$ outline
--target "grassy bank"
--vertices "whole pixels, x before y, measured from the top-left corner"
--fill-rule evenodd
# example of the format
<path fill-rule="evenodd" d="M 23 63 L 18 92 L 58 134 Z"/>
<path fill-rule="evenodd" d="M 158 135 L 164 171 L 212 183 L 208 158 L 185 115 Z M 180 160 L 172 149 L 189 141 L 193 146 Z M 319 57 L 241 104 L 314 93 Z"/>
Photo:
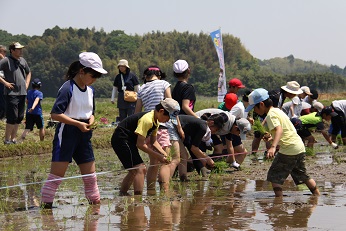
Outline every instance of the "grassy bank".
<path fill-rule="evenodd" d="M 111 104 L 109 99 L 96 99 L 96 110 L 95 115 L 98 122 L 98 126 L 94 131 L 92 140 L 93 146 L 96 149 L 111 148 L 110 140 L 115 127 L 110 125 L 118 115 L 118 111 L 115 104 Z M 50 153 L 52 149 L 52 142 L 55 130 L 54 128 L 46 128 L 46 135 L 44 142 L 39 141 L 39 137 L 38 130 L 35 128 L 32 132 L 28 134 L 24 142 L 13 145 L 4 145 L 2 141 L 0 143 L 0 158 L 5 157 L 40 154 L 45 153 Z M 195 111 L 207 108 L 216 108 L 219 104 L 216 97 L 208 97 L 198 96 L 195 107 Z M 320 94 L 320 101 L 325 105 L 330 105 L 331 101 L 338 99 L 346 99 L 346 93 L 334 93 L 332 94 Z M 42 102 L 42 106 L 44 113 L 45 127 L 47 124 L 47 120 L 49 120 L 49 113 L 54 102 L 54 98 L 45 98 Z M 5 124 L 6 126 L 4 119 L 0 123 L 0 136 L 4 141 Z M 18 133 L 19 138 L 25 127 L 24 120 L 20 127 Z M 106 121 L 106 124 L 100 121 Z"/>

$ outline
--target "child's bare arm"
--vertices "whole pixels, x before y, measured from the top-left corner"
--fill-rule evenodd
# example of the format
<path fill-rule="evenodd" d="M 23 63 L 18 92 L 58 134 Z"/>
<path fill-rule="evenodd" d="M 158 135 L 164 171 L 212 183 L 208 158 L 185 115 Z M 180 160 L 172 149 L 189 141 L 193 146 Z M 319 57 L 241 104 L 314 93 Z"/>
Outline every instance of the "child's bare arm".
<path fill-rule="evenodd" d="M 290 112 L 293 118 L 294 115 L 295 117 L 294 110 L 295 104 L 294 106 L 293 102 L 290 106 Z"/>
<path fill-rule="evenodd" d="M 188 99 L 184 99 L 182 102 L 182 108 L 184 112 L 188 115 L 191 115 L 197 118 L 199 118 L 192 110 L 189 106 L 190 102 L 190 100 Z"/>
<path fill-rule="evenodd" d="M 138 135 L 137 142 L 136 144 L 137 148 L 138 148 L 149 155 L 157 158 L 160 162 L 165 163 L 169 163 L 169 162 L 164 155 L 156 151 L 155 151 L 148 147 L 148 146 L 145 142 L 145 137 L 139 134 Z"/>
<path fill-rule="evenodd" d="M 207 155 L 199 149 L 200 148 L 193 145 L 191 145 L 191 150 L 196 157 L 202 161 L 202 163 L 205 163 L 211 167 L 215 166 L 214 165 L 214 161 Z"/>
<path fill-rule="evenodd" d="M 279 143 L 280 140 L 283 132 L 281 125 L 278 126 L 274 128 L 275 132 L 275 133 L 272 143 L 271 147 L 268 149 L 267 153 L 267 157 L 269 158 L 273 158 L 275 154 L 276 148 Z"/>
<path fill-rule="evenodd" d="M 32 112 L 38 104 L 40 100 L 40 98 L 38 97 L 36 97 L 34 102 L 32 106 L 32 107 L 27 111 Z"/>
<path fill-rule="evenodd" d="M 232 141 L 227 139 L 226 137 L 227 154 L 228 154 L 226 161 L 229 163 L 232 163 L 236 161 L 235 159 L 234 150 L 232 143 Z"/>

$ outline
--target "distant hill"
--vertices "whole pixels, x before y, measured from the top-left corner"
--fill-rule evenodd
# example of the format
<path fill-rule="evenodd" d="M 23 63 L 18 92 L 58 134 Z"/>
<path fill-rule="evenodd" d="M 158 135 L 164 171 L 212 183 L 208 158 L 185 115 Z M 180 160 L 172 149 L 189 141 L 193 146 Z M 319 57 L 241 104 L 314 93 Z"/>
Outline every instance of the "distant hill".
<path fill-rule="evenodd" d="M 297 59 L 292 55 L 282 58 L 273 58 L 266 60 L 258 60 L 258 63 L 263 71 L 271 71 L 278 74 L 287 75 L 295 73 L 305 74 L 308 73 L 328 73 L 328 72 L 341 75 L 346 75 L 346 67 L 343 69 L 336 65 L 329 66 L 320 64 L 318 62 L 306 61 L 301 59 Z"/>

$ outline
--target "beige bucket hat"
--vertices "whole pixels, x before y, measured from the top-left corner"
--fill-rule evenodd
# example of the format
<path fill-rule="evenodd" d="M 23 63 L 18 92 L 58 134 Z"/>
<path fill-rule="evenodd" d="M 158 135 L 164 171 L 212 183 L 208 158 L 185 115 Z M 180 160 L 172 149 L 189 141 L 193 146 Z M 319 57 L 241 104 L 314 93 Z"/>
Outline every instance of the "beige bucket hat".
<path fill-rule="evenodd" d="M 294 81 L 291 81 L 287 82 L 286 86 L 282 86 L 281 89 L 285 90 L 287 92 L 294 94 L 302 94 L 303 92 L 300 88 L 300 86 L 298 82 Z"/>
<path fill-rule="evenodd" d="M 119 62 L 117 66 L 119 67 L 120 66 L 127 66 L 125 67 L 130 68 L 128 64 L 128 61 L 126 59 L 123 59 L 119 60 Z"/>

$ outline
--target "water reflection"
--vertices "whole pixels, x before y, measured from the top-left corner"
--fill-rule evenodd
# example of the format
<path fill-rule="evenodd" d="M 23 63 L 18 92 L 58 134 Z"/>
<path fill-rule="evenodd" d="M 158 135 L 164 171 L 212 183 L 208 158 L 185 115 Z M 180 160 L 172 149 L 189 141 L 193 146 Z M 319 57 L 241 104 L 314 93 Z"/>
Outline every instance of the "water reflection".
<path fill-rule="evenodd" d="M 320 186 L 329 190 L 330 194 L 320 197 L 316 197 L 294 192 L 294 190 L 306 190 L 297 188 L 290 180 L 284 184 L 287 189 L 287 196 L 280 199 L 274 197 L 270 185 L 264 181 L 242 180 L 231 180 L 223 181 L 217 178 L 213 181 L 197 181 L 186 185 L 173 195 L 167 195 L 128 197 L 116 197 L 103 200 L 101 205 L 90 206 L 77 204 L 63 204 L 52 210 L 41 210 L 37 209 L 25 211 L 15 211 L 4 214 L 0 219 L 3 225 L 2 229 L 30 230 L 39 228 L 43 230 L 131 230 L 193 230 L 197 229 L 216 230 L 255 230 L 301 228 L 318 227 L 320 220 L 316 220 L 311 224 L 310 218 L 314 213 L 316 217 L 323 213 L 325 217 L 339 215 L 329 209 L 345 205 L 344 184 L 326 184 Z M 315 209 L 320 200 L 319 212 L 315 214 Z"/>
<path fill-rule="evenodd" d="M 236 173 L 227 175 L 211 177 L 208 181 L 193 181 L 184 183 L 172 182 L 170 193 L 164 195 L 160 193 L 158 187 L 156 192 L 150 193 L 141 197 L 118 197 L 118 190 L 114 189 L 121 175 L 109 174 L 99 177 L 99 182 L 102 202 L 100 206 L 89 206 L 85 204 L 84 196 L 78 188 L 83 187 L 79 180 L 67 180 L 57 195 L 59 199 L 56 204 L 57 208 L 50 210 L 41 210 L 37 208 L 41 185 L 28 185 L 0 191 L 0 230 L 198 230 L 268 230 L 295 229 L 304 230 L 318 228 L 322 230 L 329 229 L 343 229 L 343 216 L 346 212 L 345 182 L 331 182 L 319 181 L 318 185 L 323 193 L 321 197 L 313 197 L 307 188 L 296 186 L 292 180 L 288 179 L 283 185 L 286 196 L 279 200 L 275 198 L 270 183 L 262 180 L 255 180 L 237 179 Z M 16 164 L 24 166 L 27 161 L 12 163 L 16 167 L 6 168 L 10 163 L 0 162 L 0 187 L 22 183 L 40 182 L 39 175 L 30 171 L 31 167 L 25 170 L 19 168 Z M 320 158 L 319 153 L 316 158 Z M 41 167 L 37 164 L 36 168 Z"/>
<path fill-rule="evenodd" d="M 316 207 L 318 203 L 318 197 L 314 196 L 309 196 L 306 201 L 299 201 L 301 200 L 293 201 L 284 201 L 285 198 L 275 198 L 271 201 L 258 201 L 259 206 L 260 205 L 262 213 L 266 214 L 267 219 L 264 221 L 268 225 L 272 226 L 272 229 L 277 230 L 291 228 L 308 228 L 308 221 L 312 213 Z"/>
<path fill-rule="evenodd" d="M 65 217 L 66 214 L 61 213 L 58 209 L 54 210 L 55 209 L 45 209 L 39 210 L 41 220 L 41 230 L 64 230 L 76 228 L 79 230 L 90 231 L 98 231 L 98 223 L 101 216 L 99 215 L 100 211 L 100 205 L 89 205 L 86 210 L 83 218 L 79 218 L 79 212 L 72 216 Z M 80 227 L 83 226 L 83 229 Z"/>
<path fill-rule="evenodd" d="M 316 153 L 316 157 L 318 159 L 316 160 L 316 164 L 321 165 L 323 165 L 332 164 L 333 162 L 332 154 L 329 152 L 320 152 Z"/>
<path fill-rule="evenodd" d="M 17 184 L 22 181 L 22 185 L 18 187 L 9 187 L 11 188 L 1 190 L 0 198 L 1 202 L 5 207 L 2 208 L 8 212 L 29 210 L 39 206 L 39 198 L 38 191 L 39 185 L 35 184 L 29 184 L 36 181 L 34 173 L 28 173 L 24 178 L 24 180 L 16 176 L 13 177 L 3 178 L 1 180 L 4 184 L 9 186 Z"/>

